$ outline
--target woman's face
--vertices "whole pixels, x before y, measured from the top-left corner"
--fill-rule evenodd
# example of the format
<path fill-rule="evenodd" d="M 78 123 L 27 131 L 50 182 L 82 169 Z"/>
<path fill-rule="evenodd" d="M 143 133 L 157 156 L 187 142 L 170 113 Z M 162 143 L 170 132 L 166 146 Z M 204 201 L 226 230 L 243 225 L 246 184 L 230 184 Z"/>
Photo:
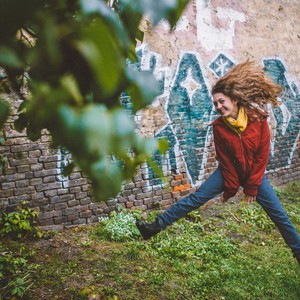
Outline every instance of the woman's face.
<path fill-rule="evenodd" d="M 235 119 L 237 119 L 238 113 L 238 108 L 237 101 L 235 100 L 231 100 L 231 98 L 227 96 L 222 93 L 217 93 L 213 95 L 213 103 L 216 110 L 222 117 L 231 117 Z"/>

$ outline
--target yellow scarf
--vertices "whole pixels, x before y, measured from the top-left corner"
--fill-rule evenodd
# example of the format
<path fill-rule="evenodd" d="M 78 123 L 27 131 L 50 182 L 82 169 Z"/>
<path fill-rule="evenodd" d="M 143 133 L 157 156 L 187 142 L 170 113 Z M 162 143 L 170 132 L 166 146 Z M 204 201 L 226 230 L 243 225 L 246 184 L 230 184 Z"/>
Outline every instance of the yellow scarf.
<path fill-rule="evenodd" d="M 240 107 L 238 113 L 238 115 L 237 119 L 236 119 L 229 117 L 223 117 L 224 122 L 228 125 L 228 127 L 238 134 L 239 135 L 246 129 L 247 125 L 248 118 L 246 113 L 244 107 Z"/>

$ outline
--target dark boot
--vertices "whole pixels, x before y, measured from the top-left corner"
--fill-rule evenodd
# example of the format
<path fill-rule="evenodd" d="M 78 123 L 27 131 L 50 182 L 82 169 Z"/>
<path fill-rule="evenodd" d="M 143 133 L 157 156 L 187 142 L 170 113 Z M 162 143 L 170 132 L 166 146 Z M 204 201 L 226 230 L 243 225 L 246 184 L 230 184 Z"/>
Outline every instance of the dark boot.
<path fill-rule="evenodd" d="M 159 223 L 158 219 L 157 219 L 152 223 L 148 224 L 143 222 L 139 220 L 136 221 L 136 225 L 139 230 L 141 234 L 145 240 L 149 239 L 153 236 L 158 233 L 163 229 Z"/>

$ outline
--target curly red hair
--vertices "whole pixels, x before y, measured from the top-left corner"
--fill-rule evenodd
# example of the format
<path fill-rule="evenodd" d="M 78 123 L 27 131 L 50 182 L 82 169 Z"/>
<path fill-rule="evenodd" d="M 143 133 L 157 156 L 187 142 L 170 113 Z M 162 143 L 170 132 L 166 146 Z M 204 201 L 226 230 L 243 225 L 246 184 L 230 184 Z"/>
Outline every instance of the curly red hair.
<path fill-rule="evenodd" d="M 231 69 L 215 83 L 212 89 L 212 94 L 221 93 L 237 101 L 239 106 L 243 106 L 249 114 L 259 115 L 263 115 L 263 111 L 268 103 L 272 104 L 275 107 L 279 105 L 278 97 L 282 91 L 281 85 L 275 83 L 268 77 L 267 77 L 265 72 L 262 68 L 258 66 L 252 61 L 247 60 L 246 62 L 238 64 Z"/>

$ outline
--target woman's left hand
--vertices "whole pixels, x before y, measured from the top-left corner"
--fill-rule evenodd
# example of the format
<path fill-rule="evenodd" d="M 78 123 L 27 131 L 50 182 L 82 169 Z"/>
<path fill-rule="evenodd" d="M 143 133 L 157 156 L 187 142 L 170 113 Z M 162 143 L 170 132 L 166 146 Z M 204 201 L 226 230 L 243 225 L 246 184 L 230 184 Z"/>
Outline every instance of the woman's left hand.
<path fill-rule="evenodd" d="M 246 195 L 245 197 L 245 201 L 249 204 L 250 204 L 255 201 L 256 201 L 256 196 Z"/>

